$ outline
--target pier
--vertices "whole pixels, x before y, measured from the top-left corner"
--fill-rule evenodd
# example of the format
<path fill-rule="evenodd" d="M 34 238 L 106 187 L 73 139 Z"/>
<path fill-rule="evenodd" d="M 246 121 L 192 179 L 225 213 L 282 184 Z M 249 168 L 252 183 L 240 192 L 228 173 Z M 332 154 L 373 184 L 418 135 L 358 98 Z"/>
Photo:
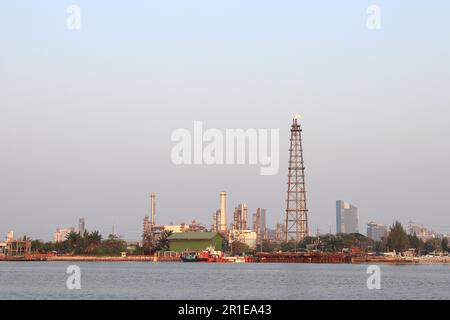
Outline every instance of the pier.
<path fill-rule="evenodd" d="M 344 253 L 300 253 L 288 252 L 286 253 L 257 253 L 252 257 L 251 257 L 249 262 L 266 263 L 332 263 L 337 264 L 348 263 L 352 263 L 352 255 Z"/>

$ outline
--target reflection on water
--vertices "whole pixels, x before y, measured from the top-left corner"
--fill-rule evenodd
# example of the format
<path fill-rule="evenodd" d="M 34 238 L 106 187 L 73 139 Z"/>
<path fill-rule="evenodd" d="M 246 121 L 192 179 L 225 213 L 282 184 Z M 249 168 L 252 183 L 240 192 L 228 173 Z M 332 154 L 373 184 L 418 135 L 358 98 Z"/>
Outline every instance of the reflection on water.
<path fill-rule="evenodd" d="M 93 263 L 89 262 L 0 262 L 0 299 L 448 299 L 450 295 L 450 265 L 415 265 L 403 266 L 381 265 L 381 290 L 368 290 L 366 283 L 368 277 L 366 265 L 285 264 L 213 264 L 191 263 L 105 262 Z M 81 290 L 67 290 L 66 285 L 67 276 L 66 269 L 70 264 L 77 264 L 81 269 Z"/>

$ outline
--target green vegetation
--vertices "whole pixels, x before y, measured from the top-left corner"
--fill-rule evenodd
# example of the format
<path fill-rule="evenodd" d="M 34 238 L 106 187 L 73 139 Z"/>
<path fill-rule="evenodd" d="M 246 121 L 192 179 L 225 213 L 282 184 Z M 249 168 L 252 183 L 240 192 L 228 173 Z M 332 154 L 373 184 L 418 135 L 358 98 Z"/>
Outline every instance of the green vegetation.
<path fill-rule="evenodd" d="M 168 251 L 169 249 L 169 242 L 168 238 L 171 234 L 172 236 L 172 231 L 164 231 L 159 237 L 155 244 L 155 245 L 153 248 L 154 251 Z"/>
<path fill-rule="evenodd" d="M 419 251 L 423 250 L 424 244 L 422 240 L 418 238 L 416 234 L 415 233 L 412 235 L 408 235 L 409 244 L 409 248 L 413 248 Z"/>
<path fill-rule="evenodd" d="M 450 252 L 448 249 L 448 242 L 447 238 L 431 238 L 425 241 L 421 240 L 416 234 L 408 235 L 401 224 L 397 221 L 390 227 L 390 231 L 388 236 L 386 240 L 385 246 L 389 251 L 394 250 L 398 252 L 403 252 L 408 249 L 416 249 L 418 253 L 440 252 L 444 251 Z"/>
<path fill-rule="evenodd" d="M 440 252 L 444 250 L 443 249 L 441 246 L 442 242 L 442 239 L 436 238 L 431 238 L 426 241 L 423 246 L 423 250 L 427 252 L 432 252 L 436 251 Z"/>
<path fill-rule="evenodd" d="M 425 254 L 431 252 L 440 252 L 442 251 L 450 253 L 450 249 L 447 238 L 431 238 L 424 242 L 416 234 L 408 235 L 401 224 L 397 220 L 390 228 L 389 236 L 380 240 L 382 241 L 374 241 L 361 234 L 339 234 L 335 235 L 329 234 L 322 235 L 319 237 L 307 237 L 298 243 L 296 248 L 298 252 L 305 251 L 336 252 L 340 252 L 345 249 L 358 248 L 364 252 L 383 252 L 395 250 L 397 252 L 403 252 L 409 249 L 416 249 L 418 253 Z M 262 251 L 267 252 L 291 252 L 295 250 L 295 244 L 293 241 L 286 243 L 271 243 L 264 241 Z"/>
<path fill-rule="evenodd" d="M 387 246 L 390 251 L 394 250 L 397 252 L 403 252 L 405 251 L 409 248 L 410 244 L 409 238 L 406 232 L 400 222 L 396 221 L 390 228 L 390 230 L 389 234 L 387 238 Z"/>
<path fill-rule="evenodd" d="M 448 240 L 447 238 L 443 238 L 441 242 L 441 246 L 442 250 L 450 253 L 450 247 L 448 245 Z"/>
<path fill-rule="evenodd" d="M 360 234 L 326 234 L 319 237 L 307 237 L 296 244 L 292 241 L 277 243 L 265 241 L 254 251 L 273 252 L 313 251 L 328 252 L 340 252 L 346 249 L 358 248 L 364 252 L 381 252 L 390 251 L 403 252 L 409 249 L 416 249 L 418 253 L 439 252 L 450 252 L 448 238 L 431 238 L 424 242 L 416 234 L 408 235 L 400 222 L 396 221 L 390 228 L 389 235 L 380 241 L 374 241 Z M 33 253 L 46 253 L 55 252 L 59 254 L 110 256 L 120 255 L 121 251 L 136 255 L 152 254 L 158 251 L 169 251 L 169 242 L 168 238 L 173 232 L 165 231 L 156 239 L 149 237 L 145 238 L 142 248 L 137 245 L 127 248 L 125 241 L 114 235 L 110 235 L 104 240 L 98 231 L 90 232 L 86 231 L 83 235 L 73 232 L 68 235 L 65 241 L 55 243 L 51 242 L 43 242 L 39 240 L 33 240 L 31 244 Z M 230 251 L 234 255 L 252 252 L 246 244 L 236 241 L 231 245 L 223 238 L 223 251 Z"/>
<path fill-rule="evenodd" d="M 333 252 L 340 252 L 345 249 L 350 249 L 354 247 L 358 247 L 363 251 L 368 251 L 372 250 L 374 242 L 372 240 L 361 234 L 338 234 L 337 235 L 327 234 L 316 237 L 310 236 L 295 244 L 295 241 L 276 243 L 264 241 L 262 245 L 262 252 L 292 252 L 296 250 L 299 252 L 310 251 Z M 261 251 L 259 245 L 257 251 Z"/>
<path fill-rule="evenodd" d="M 239 241 L 235 241 L 231 243 L 231 254 L 239 256 L 242 255 L 251 251 L 248 245 Z"/>
<path fill-rule="evenodd" d="M 103 240 L 102 236 L 96 231 L 90 233 L 86 231 L 83 235 L 72 231 L 67 237 L 65 241 L 55 243 L 51 242 L 44 242 L 37 240 L 32 241 L 32 249 L 33 253 L 43 253 L 56 252 L 59 254 L 71 254 L 82 255 L 87 254 L 100 256 L 111 255 L 120 255 L 120 253 L 126 251 L 126 242 L 114 235 L 109 235 L 107 239 Z"/>

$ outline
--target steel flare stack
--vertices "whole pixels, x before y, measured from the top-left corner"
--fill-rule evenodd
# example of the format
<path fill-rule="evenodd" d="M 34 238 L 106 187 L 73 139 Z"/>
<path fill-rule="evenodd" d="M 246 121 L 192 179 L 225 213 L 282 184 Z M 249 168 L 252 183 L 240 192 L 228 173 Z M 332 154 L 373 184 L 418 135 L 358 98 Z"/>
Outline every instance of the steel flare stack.
<path fill-rule="evenodd" d="M 285 241 L 287 242 L 295 239 L 296 244 L 309 235 L 307 215 L 308 211 L 306 203 L 305 174 L 305 170 L 303 158 L 302 138 L 301 135 L 302 131 L 300 123 L 300 116 L 294 116 L 291 128 L 289 168 L 288 173 L 287 208 L 286 209 L 286 228 Z"/>

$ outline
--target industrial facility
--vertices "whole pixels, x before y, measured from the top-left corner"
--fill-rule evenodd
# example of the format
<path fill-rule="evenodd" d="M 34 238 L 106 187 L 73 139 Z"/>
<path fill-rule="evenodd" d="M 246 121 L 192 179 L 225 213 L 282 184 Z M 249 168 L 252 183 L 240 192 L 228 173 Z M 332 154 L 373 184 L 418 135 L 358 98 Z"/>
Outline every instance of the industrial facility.
<path fill-rule="evenodd" d="M 295 116 L 291 125 L 290 152 L 288 171 L 288 184 L 285 219 L 285 224 L 277 224 L 275 231 L 269 229 L 266 224 L 267 216 L 266 209 L 258 207 L 251 217 L 252 226 L 249 225 L 249 209 L 246 203 L 240 203 L 235 207 L 230 225 L 227 224 L 227 192 L 221 191 L 219 197 L 219 208 L 213 213 L 213 222 L 210 230 L 219 234 L 231 244 L 237 241 L 243 243 L 253 250 L 262 245 L 264 241 L 288 242 L 293 241 L 297 243 L 309 235 L 305 183 L 305 166 L 304 168 L 300 120 L 299 116 Z M 190 234 L 189 238 L 192 238 L 192 232 L 203 232 L 207 230 L 200 225 L 196 225 L 195 220 L 191 225 L 181 224 L 155 225 L 155 192 L 150 194 L 150 216 L 145 215 L 143 226 L 143 244 L 149 239 L 156 239 L 163 231 L 172 231 L 174 238 L 183 237 L 181 233 Z"/>
<path fill-rule="evenodd" d="M 308 223 L 308 210 L 306 198 L 305 175 L 302 141 L 302 130 L 299 116 L 294 116 L 290 130 L 290 141 L 287 186 L 286 209 L 284 214 L 285 222 L 276 224 L 274 230 L 267 227 L 268 214 L 266 208 L 258 207 L 251 210 L 245 201 L 232 206 L 231 219 L 227 218 L 227 191 L 222 191 L 217 194 L 217 209 L 213 215 L 212 224 L 209 230 L 203 225 L 194 220 L 189 223 L 156 224 L 156 194 L 152 191 L 149 196 L 150 202 L 149 211 L 143 218 L 142 241 L 127 241 L 122 253 L 126 258 L 128 253 L 134 256 L 141 255 L 143 260 L 151 256 L 157 257 L 157 261 L 178 261 L 184 254 L 183 261 L 231 262 L 231 260 L 246 257 L 245 262 L 300 262 L 345 263 L 356 257 L 361 261 L 369 259 L 367 254 L 361 256 L 361 250 L 367 249 L 368 245 L 362 245 L 365 236 L 359 234 L 359 223 L 358 208 L 348 202 L 340 200 L 336 201 L 336 237 L 330 234 L 319 236 L 319 229 L 313 243 L 300 242 L 310 235 Z M 57 248 L 50 252 L 32 252 L 31 240 L 26 237 L 15 239 L 14 232 L 10 230 L 4 242 L 0 242 L 0 260 L 14 260 L 21 257 L 32 261 L 38 259 L 63 259 L 52 255 L 73 254 L 76 251 L 60 253 Z M 444 237 L 425 227 L 410 222 L 407 229 L 409 234 L 424 242 Z M 389 231 L 385 225 L 371 221 L 367 225 L 367 240 L 381 242 L 386 239 Z M 60 228 L 58 227 L 53 235 L 54 248 L 63 247 L 68 239 L 68 235 L 76 231 L 74 227 Z M 337 249 L 335 241 L 344 241 L 344 237 L 356 235 L 359 245 Z M 82 235 L 86 233 L 85 218 L 78 218 L 78 234 Z M 185 255 L 196 251 L 196 255 Z M 230 252 L 236 257 L 230 257 Z M 301 251 L 296 247 L 300 245 Z M 332 242 L 329 237 L 334 237 Z"/>

